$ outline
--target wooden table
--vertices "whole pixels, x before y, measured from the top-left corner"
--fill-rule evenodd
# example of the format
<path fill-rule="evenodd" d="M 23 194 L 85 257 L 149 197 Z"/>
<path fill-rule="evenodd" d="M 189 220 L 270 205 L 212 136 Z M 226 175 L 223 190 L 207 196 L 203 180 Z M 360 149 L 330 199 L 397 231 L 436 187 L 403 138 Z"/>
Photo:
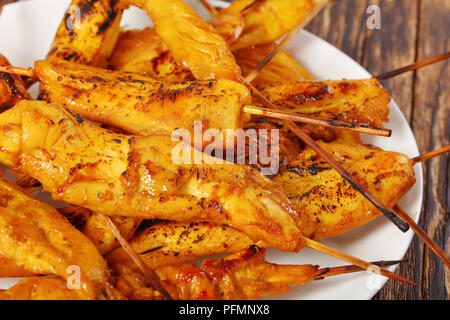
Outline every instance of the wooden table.
<path fill-rule="evenodd" d="M 370 72 L 376 74 L 409 64 L 421 59 L 443 53 L 449 50 L 450 0 L 340 0 L 327 6 L 324 11 L 309 24 L 307 29 L 336 46 L 358 62 Z M 409 121 L 422 154 L 450 144 L 450 67 L 447 61 L 383 82 Z M 397 273 L 417 283 L 417 288 L 396 281 L 389 280 L 374 299 L 450 299 L 450 272 L 422 242 L 416 235 L 405 257 L 409 262 L 401 266 Z M 448 255 L 450 249 L 450 229 L 448 204 L 450 200 L 449 182 L 450 178 L 450 156 L 443 156 L 426 162 L 424 166 L 424 200 L 421 213 L 420 224 L 441 248 L 445 248 Z M 381 30 L 366 28 L 366 22 L 370 14 L 366 13 L 368 6 L 376 4 L 381 8 Z"/>
<path fill-rule="evenodd" d="M 329 5 L 308 25 L 307 29 L 341 49 L 373 74 L 377 74 L 406 65 L 418 60 L 449 51 L 450 9 L 450 0 L 340 0 Z M 427 67 L 415 73 L 409 73 L 384 82 L 383 85 L 388 89 L 410 123 L 422 154 L 450 144 L 450 110 L 449 106 L 450 94 L 450 68 L 448 62 L 441 63 Z M 409 262 L 401 266 L 397 272 L 401 275 L 418 283 L 417 288 L 396 281 L 389 280 L 374 299 L 450 299 L 450 272 L 422 242 L 415 236 L 411 246 L 405 257 Z M 449 181 L 450 177 L 450 156 L 442 156 L 426 162 L 424 170 L 425 190 L 420 224 L 437 243 L 449 253 L 450 249 L 450 231 L 448 203 L 450 199 Z M 378 5 L 381 9 L 381 30 L 371 30 L 365 26 L 367 19 L 370 15 L 365 12 L 369 5 Z M 0 4 L 14 0 L 0 0 Z"/>

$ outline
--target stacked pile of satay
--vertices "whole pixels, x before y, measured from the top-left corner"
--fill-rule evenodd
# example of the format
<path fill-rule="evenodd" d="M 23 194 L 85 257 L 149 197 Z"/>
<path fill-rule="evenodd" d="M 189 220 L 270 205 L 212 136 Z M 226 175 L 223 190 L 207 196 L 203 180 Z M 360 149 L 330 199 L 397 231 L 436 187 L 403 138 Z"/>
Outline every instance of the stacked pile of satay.
<path fill-rule="evenodd" d="M 361 143 L 359 132 L 388 135 L 382 124 L 388 119 L 390 96 L 375 79 L 347 81 L 316 81 L 288 54 L 274 42 L 298 29 L 327 1 L 307 0 L 236 0 L 227 9 L 218 10 L 207 5 L 214 17 L 207 23 L 180 0 L 91 1 L 73 0 L 71 10 L 63 18 L 47 58 L 36 62 L 33 70 L 9 66 L 6 59 L 1 60 L 0 87 L 0 162 L 19 174 L 18 186 L 4 179 L 0 179 L 0 277 L 28 277 L 8 290 L 0 292 L 1 299 L 254 299 L 287 292 L 291 287 L 328 276 L 363 270 L 374 265 L 318 243 L 322 239 L 340 234 L 371 221 L 383 213 L 405 231 L 407 226 L 392 209 L 414 184 L 414 159 Z M 276 129 L 280 139 L 276 142 L 268 140 L 268 150 L 277 149 L 276 169 L 265 175 L 260 172 L 266 168 L 260 161 L 250 162 L 251 152 L 244 152 L 244 163 L 237 163 L 240 156 L 220 162 L 220 152 L 206 153 L 207 146 L 184 143 L 179 150 L 188 161 L 174 161 L 173 155 L 180 142 L 173 139 L 173 133 L 182 129 L 195 135 L 198 123 L 205 129 L 218 129 L 215 142 L 231 142 L 223 133 L 229 129 L 253 129 L 268 136 Z M 278 265 L 264 261 L 265 247 L 296 252 L 307 246 L 330 254 L 353 264 L 345 267 L 320 269 L 314 265 Z M 146 10 L 155 25 L 153 29 L 122 31 L 119 26 L 123 11 L 132 4 Z M 58 210 L 30 195 L 37 188 L 70 205 Z M 35 80 L 40 81 L 40 95 L 33 101 L 25 89 Z M 229 254 L 219 259 L 204 259 L 200 267 L 192 263 L 195 258 L 218 253 Z M 381 267 L 377 271 L 392 278 L 408 282 Z M 236 134 L 231 140 L 245 139 L 245 146 L 252 142 Z"/>

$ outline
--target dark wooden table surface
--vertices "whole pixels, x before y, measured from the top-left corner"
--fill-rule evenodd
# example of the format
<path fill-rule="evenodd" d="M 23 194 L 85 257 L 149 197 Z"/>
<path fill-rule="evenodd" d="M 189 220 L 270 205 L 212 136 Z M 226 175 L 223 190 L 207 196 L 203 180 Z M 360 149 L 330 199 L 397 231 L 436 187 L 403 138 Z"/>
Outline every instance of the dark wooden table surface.
<path fill-rule="evenodd" d="M 373 74 L 377 74 L 409 64 L 421 59 L 449 51 L 450 9 L 450 0 L 339 0 L 330 4 L 308 25 L 307 29 L 345 52 Z M 389 90 L 411 125 L 421 153 L 425 153 L 450 144 L 450 67 L 448 62 L 442 62 L 413 73 L 409 73 L 384 82 L 383 85 Z M 401 266 L 396 272 L 417 283 L 417 288 L 396 281 L 389 280 L 374 299 L 450 299 L 450 272 L 422 242 L 416 235 L 405 257 L 409 262 Z M 450 250 L 450 225 L 448 221 L 450 215 L 448 205 L 450 198 L 450 156 L 441 156 L 426 163 L 424 167 L 424 200 L 421 213 L 420 224 L 435 241 L 449 254 Z M 369 5 L 378 5 L 381 10 L 381 28 L 370 30 L 365 24 L 370 15 L 367 11 Z M 15 0 L 0 0 L 0 2 L 11 2 Z"/>
<path fill-rule="evenodd" d="M 309 24 L 307 29 L 336 46 L 358 62 L 370 72 L 376 74 L 409 64 L 415 61 L 449 51 L 450 11 L 450 0 L 340 0 L 327 6 L 324 11 Z M 442 62 L 435 65 L 383 82 L 409 121 L 412 128 L 421 154 L 450 144 L 450 66 L 448 62 Z M 430 250 L 415 236 L 412 244 L 405 257 L 409 262 L 401 266 L 397 272 L 401 275 L 416 282 L 419 286 L 413 287 L 390 279 L 374 299 L 450 299 L 450 270 L 442 264 Z M 425 189 L 420 224 L 437 243 L 449 253 L 450 247 L 449 200 L 450 156 L 443 156 L 427 162 L 424 167 Z M 370 30 L 365 24 L 370 15 L 366 11 L 369 5 L 378 5 L 381 10 L 381 28 Z"/>

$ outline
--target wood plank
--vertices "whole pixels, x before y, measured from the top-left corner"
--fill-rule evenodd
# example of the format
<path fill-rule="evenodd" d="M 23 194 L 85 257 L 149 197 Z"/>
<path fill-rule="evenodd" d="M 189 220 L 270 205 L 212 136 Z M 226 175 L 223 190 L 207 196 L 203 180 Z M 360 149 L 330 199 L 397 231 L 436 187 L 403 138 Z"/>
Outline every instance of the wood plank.
<path fill-rule="evenodd" d="M 380 0 L 372 3 L 379 6 L 381 10 L 381 29 L 368 30 L 364 47 L 362 65 L 373 74 L 379 74 L 414 62 L 416 54 L 416 48 L 418 17 L 418 0 L 413 1 Z M 383 86 L 387 88 L 407 119 L 411 119 L 412 108 L 414 97 L 413 85 L 414 73 L 408 73 L 383 82 Z M 420 266 L 423 249 L 420 240 L 415 237 L 405 257 L 409 261 L 398 268 L 398 274 L 417 283 L 421 282 L 422 275 Z M 389 281 L 374 298 L 379 299 L 418 299 L 420 295 L 420 286 L 415 287 L 395 281 Z"/>
<path fill-rule="evenodd" d="M 311 32 L 332 44 L 360 63 L 362 58 L 364 42 L 367 30 L 365 26 L 366 22 L 366 17 L 365 12 L 369 2 L 365 0 L 351 1 L 353 0 L 343 0 L 328 4 L 324 9 L 305 29 Z"/>
<path fill-rule="evenodd" d="M 450 144 L 450 109 L 448 103 L 450 96 L 449 90 L 450 86 L 450 67 L 448 61 L 419 70 L 416 77 L 412 127 L 420 149 L 422 153 Z M 447 155 L 428 161 L 425 167 L 425 195 L 423 217 L 427 233 L 442 247 L 449 253 L 449 240 L 450 226 L 448 222 L 449 214 L 448 208 L 449 196 L 449 169 L 450 157 Z M 450 2 L 446 0 L 430 0 L 421 2 L 420 11 L 420 20 L 418 46 L 418 60 L 445 52 L 449 50 L 449 38 L 450 22 L 448 18 L 450 11 Z M 426 299 L 449 299 L 450 287 L 449 283 L 450 273 L 430 250 L 426 249 L 423 258 L 423 272 L 421 298 Z"/>

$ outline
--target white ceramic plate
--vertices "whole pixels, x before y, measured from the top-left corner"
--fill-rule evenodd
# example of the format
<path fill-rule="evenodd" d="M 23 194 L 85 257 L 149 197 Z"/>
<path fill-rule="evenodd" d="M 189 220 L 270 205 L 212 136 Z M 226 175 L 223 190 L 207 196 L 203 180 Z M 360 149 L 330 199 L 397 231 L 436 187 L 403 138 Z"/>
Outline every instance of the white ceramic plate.
<path fill-rule="evenodd" d="M 0 18 L 0 50 L 15 66 L 32 67 L 35 60 L 45 58 L 57 28 L 70 1 L 66 0 L 34 0 L 6 5 Z M 412 230 L 404 234 L 383 217 L 338 237 L 323 241 L 328 245 L 368 261 L 401 259 L 409 246 L 413 235 Z M 287 45 L 287 50 L 295 57 L 318 79 L 361 79 L 370 77 L 369 73 L 349 57 L 331 45 L 308 32 L 302 31 Z M 384 284 L 387 279 L 364 271 L 363 273 L 333 277 L 294 288 L 290 293 L 272 298 L 279 299 L 370 299 Z M 398 151 L 412 157 L 418 155 L 418 148 L 409 125 L 396 104 L 391 102 L 390 120 L 385 126 L 394 130 L 391 138 L 365 136 L 364 141 L 378 146 L 386 150 Z M 341 261 L 306 248 L 299 253 L 283 253 L 276 250 L 268 250 L 268 260 L 282 264 L 317 264 L 322 267 L 344 265 Z M 421 165 L 415 167 L 417 182 L 407 195 L 401 200 L 400 205 L 418 221 L 421 206 L 423 182 Z M 142 11 L 132 8 L 125 13 L 122 24 L 127 29 L 144 27 L 150 25 L 150 20 Z M 188 1 L 203 17 L 208 18 L 207 11 L 195 0 Z M 0 279 L 0 287 L 6 288 L 15 283 L 16 279 Z M 216 5 L 227 5 L 217 0 Z M 44 200 L 49 196 L 40 195 Z"/>

